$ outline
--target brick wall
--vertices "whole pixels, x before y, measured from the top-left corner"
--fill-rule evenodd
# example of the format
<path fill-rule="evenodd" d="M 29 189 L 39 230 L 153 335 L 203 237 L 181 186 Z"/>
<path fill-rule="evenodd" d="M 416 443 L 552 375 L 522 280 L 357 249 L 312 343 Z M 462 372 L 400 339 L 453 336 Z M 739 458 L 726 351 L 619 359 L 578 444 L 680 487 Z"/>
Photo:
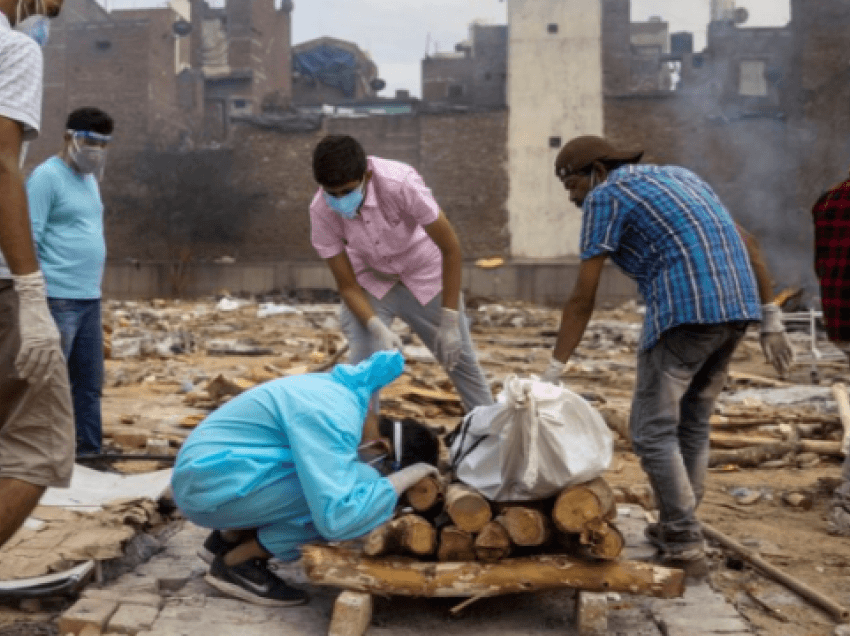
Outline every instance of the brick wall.
<path fill-rule="evenodd" d="M 506 112 L 410 117 L 382 117 L 326 120 L 324 129 L 310 133 L 284 133 L 261 129 L 245 124 L 234 124 L 227 148 L 181 152 L 148 149 L 132 158 L 120 157 L 110 168 L 103 194 L 107 208 L 107 239 L 112 262 L 128 259 L 159 260 L 178 257 L 184 248 L 190 248 L 193 260 L 202 261 L 228 255 L 244 261 L 300 260 L 317 258 L 310 242 L 308 208 L 317 188 L 312 175 L 312 150 L 323 134 L 350 134 L 359 139 L 370 154 L 406 162 L 419 169 L 443 209 L 458 231 L 466 258 L 504 254 L 507 244 L 505 203 L 508 184 L 506 169 Z"/>
<path fill-rule="evenodd" d="M 473 84 L 474 62 L 471 57 L 459 57 L 425 57 L 422 62 L 422 98 L 424 102 L 450 102 L 465 104 L 471 104 L 473 97 Z M 449 99 L 449 86 L 462 86 L 462 95 Z"/>
<path fill-rule="evenodd" d="M 435 197 L 456 229 L 466 258 L 473 258 L 507 254 L 509 243 L 507 204 L 509 181 L 507 170 L 507 111 L 461 115 L 429 115 L 421 117 L 421 173 L 426 182 L 432 187 Z"/>
<path fill-rule="evenodd" d="M 418 168 L 421 160 L 420 147 L 422 117 L 414 115 L 406 116 L 398 116 L 359 118 L 337 118 L 325 120 L 328 134 L 345 134 L 355 137 L 363 146 L 367 154 L 403 162 Z"/>

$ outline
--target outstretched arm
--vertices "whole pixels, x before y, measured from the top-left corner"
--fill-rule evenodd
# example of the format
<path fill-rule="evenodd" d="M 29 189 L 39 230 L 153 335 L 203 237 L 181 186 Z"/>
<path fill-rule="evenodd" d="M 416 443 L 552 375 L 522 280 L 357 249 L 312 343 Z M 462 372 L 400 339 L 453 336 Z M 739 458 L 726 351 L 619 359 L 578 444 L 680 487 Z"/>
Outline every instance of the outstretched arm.
<path fill-rule="evenodd" d="M 601 254 L 581 263 L 577 280 L 572 293 L 563 310 L 561 324 L 552 360 L 548 369 L 543 373 L 542 380 L 553 382 L 557 380 L 582 338 L 595 306 L 595 300 L 602 269 L 608 254 Z"/>

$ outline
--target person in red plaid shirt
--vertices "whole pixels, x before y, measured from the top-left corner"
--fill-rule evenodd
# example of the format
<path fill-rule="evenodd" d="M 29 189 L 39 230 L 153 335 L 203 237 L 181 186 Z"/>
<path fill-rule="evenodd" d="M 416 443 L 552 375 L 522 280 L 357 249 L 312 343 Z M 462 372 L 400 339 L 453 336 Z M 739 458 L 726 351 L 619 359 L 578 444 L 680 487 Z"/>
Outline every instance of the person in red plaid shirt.
<path fill-rule="evenodd" d="M 850 179 L 846 179 L 819 197 L 812 210 L 815 233 L 815 270 L 820 282 L 823 315 L 829 339 L 850 357 Z"/>
<path fill-rule="evenodd" d="M 815 270 L 820 283 L 823 317 L 829 339 L 850 358 L 850 177 L 821 195 L 814 205 L 812 211 L 815 233 Z M 850 453 L 845 458 L 842 470 L 842 481 L 835 493 L 830 518 L 830 532 L 850 537 Z"/>

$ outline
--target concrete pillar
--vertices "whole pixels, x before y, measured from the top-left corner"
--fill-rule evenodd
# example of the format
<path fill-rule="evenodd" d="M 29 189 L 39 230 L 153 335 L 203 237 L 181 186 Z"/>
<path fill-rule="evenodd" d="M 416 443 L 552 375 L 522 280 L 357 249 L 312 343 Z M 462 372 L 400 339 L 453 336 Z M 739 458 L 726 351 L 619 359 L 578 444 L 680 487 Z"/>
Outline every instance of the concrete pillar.
<path fill-rule="evenodd" d="M 568 258 L 577 256 L 581 218 L 581 212 L 573 206 L 554 172 L 554 161 L 561 146 L 573 137 L 586 134 L 603 135 L 602 60 L 602 19 L 601 0 L 508 0 L 509 28 L 508 102 L 510 113 L 508 140 L 510 187 L 508 209 L 512 257 L 517 258 Z"/>

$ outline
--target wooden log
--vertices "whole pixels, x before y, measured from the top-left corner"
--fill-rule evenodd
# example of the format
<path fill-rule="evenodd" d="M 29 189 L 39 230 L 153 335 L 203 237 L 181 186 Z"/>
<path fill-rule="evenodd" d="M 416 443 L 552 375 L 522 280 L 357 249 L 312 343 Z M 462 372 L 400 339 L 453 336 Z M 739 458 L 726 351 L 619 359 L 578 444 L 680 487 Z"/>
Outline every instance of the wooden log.
<path fill-rule="evenodd" d="M 454 483 L 447 486 L 446 497 L 446 510 L 455 525 L 464 530 L 472 533 L 479 532 L 492 518 L 492 511 L 489 503 L 481 494 L 474 489 L 461 483 Z"/>
<path fill-rule="evenodd" d="M 491 521 L 485 525 L 474 541 L 474 551 L 478 560 L 486 562 L 492 562 L 500 560 L 509 556 L 512 548 L 511 540 L 507 531 L 501 524 L 496 521 Z"/>
<path fill-rule="evenodd" d="M 438 560 L 442 562 L 459 561 L 472 561 L 477 557 L 473 548 L 475 539 L 473 535 L 453 525 L 444 526 L 440 531 L 440 537 L 437 555 Z"/>
<path fill-rule="evenodd" d="M 708 538 L 731 550 L 755 567 L 777 581 L 828 613 L 837 621 L 843 623 L 850 621 L 850 611 L 836 602 L 766 561 L 759 555 L 711 526 L 703 522 L 702 526 L 704 535 Z"/>
<path fill-rule="evenodd" d="M 428 476 L 415 485 L 406 492 L 407 500 L 410 506 L 417 512 L 430 515 L 439 513 L 444 503 L 446 487 L 444 482 L 440 479 L 434 476 Z"/>
<path fill-rule="evenodd" d="M 625 540 L 619 529 L 607 522 L 600 520 L 592 520 L 587 523 L 585 531 L 581 534 L 581 542 L 587 546 L 589 554 L 597 558 L 606 559 L 615 559 L 619 557 L 625 546 Z"/>
<path fill-rule="evenodd" d="M 502 513 L 496 518 L 497 522 L 504 527 L 513 543 L 518 546 L 528 547 L 539 546 L 547 542 L 551 535 L 551 521 L 539 510 L 522 506 L 510 506 L 503 509 Z"/>
<path fill-rule="evenodd" d="M 833 416 L 825 414 L 822 416 L 788 416 L 784 415 L 753 417 L 732 415 L 728 416 L 712 415 L 710 421 L 712 429 L 720 431 L 735 430 L 788 423 L 802 425 L 829 425 L 838 423 Z"/>
<path fill-rule="evenodd" d="M 363 550 L 367 556 L 377 556 L 387 554 L 408 552 L 420 556 L 426 556 L 434 553 L 436 546 L 436 530 L 428 521 L 417 515 L 410 514 L 394 519 L 373 530 L 366 538 Z"/>
<path fill-rule="evenodd" d="M 684 590 L 684 573 L 680 570 L 666 568 L 650 564 L 628 561 L 610 561 L 588 562 L 561 555 L 541 555 L 525 558 L 510 558 L 491 564 L 476 562 L 450 563 L 425 563 L 402 557 L 369 558 L 358 553 L 329 546 L 307 545 L 302 548 L 304 571 L 314 584 L 387 595 L 430 597 L 485 597 L 522 592 L 570 588 L 595 592 L 619 592 L 663 598 L 681 597 Z"/>
<path fill-rule="evenodd" d="M 616 515 L 616 505 L 614 496 L 610 487 L 604 479 L 600 477 L 584 484 L 570 487 L 562 491 L 557 498 L 552 513 L 552 518 L 559 530 L 569 533 L 581 533 L 588 521 L 595 519 L 612 520 Z"/>
<path fill-rule="evenodd" d="M 791 444 L 794 452 L 810 452 L 824 455 L 842 457 L 841 443 L 832 441 L 812 440 L 783 441 L 776 438 L 729 435 L 718 433 L 714 433 L 710 435 L 711 444 L 716 447 L 729 448 L 738 448 L 755 447 L 778 444 Z"/>
<path fill-rule="evenodd" d="M 794 386 L 792 383 L 749 373 L 734 371 L 730 371 L 728 375 L 732 380 L 749 382 L 755 384 L 768 387 L 778 388 L 782 388 Z"/>
<path fill-rule="evenodd" d="M 712 450 L 709 459 L 709 466 L 714 467 L 732 464 L 742 467 L 755 467 L 766 461 L 782 458 L 789 453 L 796 452 L 797 444 L 790 442 L 779 442 L 773 444 L 730 450 Z"/>
<path fill-rule="evenodd" d="M 832 390 L 839 408 L 839 414 L 843 430 L 842 441 L 840 445 L 842 454 L 846 456 L 850 450 L 850 402 L 845 385 L 841 383 L 837 383 L 833 385 Z"/>

